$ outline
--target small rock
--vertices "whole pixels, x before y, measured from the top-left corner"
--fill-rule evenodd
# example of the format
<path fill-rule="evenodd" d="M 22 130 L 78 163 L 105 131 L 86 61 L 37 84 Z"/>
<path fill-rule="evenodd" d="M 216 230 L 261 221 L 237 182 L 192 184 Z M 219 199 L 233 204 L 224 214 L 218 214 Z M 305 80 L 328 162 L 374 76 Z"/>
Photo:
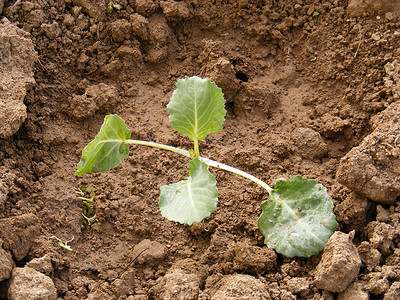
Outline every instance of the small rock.
<path fill-rule="evenodd" d="M 323 140 L 320 134 L 316 131 L 310 128 L 298 127 L 292 132 L 291 137 L 291 150 L 303 157 L 303 158 L 308 159 L 320 158 L 326 154 L 328 150 L 327 144 Z"/>
<path fill-rule="evenodd" d="M 294 277 L 302 275 L 302 269 L 298 262 L 296 261 L 291 261 L 290 263 L 286 263 L 281 266 L 280 269 L 281 272 L 283 276 L 287 276 Z"/>
<path fill-rule="evenodd" d="M 35 28 L 37 28 L 41 26 L 46 20 L 46 13 L 41 9 L 34 9 L 26 14 L 24 18 L 25 22 L 31 26 Z M 29 2 L 25 2 L 23 3 L 27 3 Z"/>
<path fill-rule="evenodd" d="M 60 27 L 58 23 L 54 21 L 53 23 L 49 24 L 43 24 L 41 25 L 41 29 L 44 33 L 49 39 L 54 39 L 59 36 L 60 36 L 62 32 Z"/>
<path fill-rule="evenodd" d="M 6 21 L 0 23 L 0 55 L 1 59 L 0 68 L 0 123 L 0 138 L 6 138 L 10 137 L 17 132 L 20 127 L 27 117 L 26 107 L 23 102 L 29 88 L 35 84 L 33 70 L 35 58 L 37 55 L 32 42 L 28 33 Z"/>
<path fill-rule="evenodd" d="M 30 261 L 26 264 L 26 266 L 34 269 L 37 271 L 46 275 L 50 275 L 53 271 L 53 268 L 50 256 L 47 253 L 46 255 L 40 258 L 35 258 Z"/>
<path fill-rule="evenodd" d="M 377 205 L 376 209 L 377 213 L 376 220 L 381 222 L 385 222 L 385 223 L 389 221 L 390 220 L 390 216 L 389 212 L 380 205 Z"/>
<path fill-rule="evenodd" d="M 72 15 L 68 14 L 66 14 L 65 16 L 64 14 L 63 23 L 66 26 L 70 26 L 74 25 L 75 21 Z"/>
<path fill-rule="evenodd" d="M 1 248 L 1 244 L 0 246 L 0 282 L 1 282 L 10 278 L 12 271 L 15 265 L 11 255 L 10 253 Z"/>
<path fill-rule="evenodd" d="M 344 128 L 349 125 L 349 121 L 348 120 L 344 120 L 337 116 L 333 115 L 329 113 L 324 113 L 320 118 L 316 119 L 313 123 L 317 131 L 324 135 L 330 136 L 334 136 L 343 132 Z"/>
<path fill-rule="evenodd" d="M 167 0 L 169 1 L 161 1 L 160 3 L 163 13 L 168 21 L 178 21 L 188 19 L 190 15 L 190 12 L 185 2 L 178 2 L 171 0 Z"/>
<path fill-rule="evenodd" d="M 81 30 L 86 30 L 88 29 L 90 24 L 88 18 L 82 14 L 80 14 L 77 19 L 76 22 L 77 27 Z"/>
<path fill-rule="evenodd" d="M 295 278 L 290 278 L 287 282 L 287 288 L 292 294 L 296 294 L 301 293 L 305 291 L 309 290 L 311 283 L 309 279 L 305 277 L 293 277 Z"/>
<path fill-rule="evenodd" d="M 4 207 L 6 200 L 7 200 L 8 196 L 9 189 L 6 183 L 1 179 L 0 180 L 0 211 L 2 211 Z"/>
<path fill-rule="evenodd" d="M 300 11 L 302 9 L 302 5 L 301 5 L 297 3 L 294 5 L 294 9 L 297 11 Z"/>
<path fill-rule="evenodd" d="M 369 273 L 365 276 L 368 281 L 364 289 L 375 295 L 379 295 L 383 294 L 387 291 L 389 290 L 390 285 L 390 281 L 396 278 L 397 278 L 396 267 L 383 265 L 381 272 L 373 272 Z"/>
<path fill-rule="evenodd" d="M 156 2 L 155 4 L 153 0 L 128 0 L 130 5 L 131 6 L 140 14 L 144 16 L 149 16 L 154 13 L 157 8 Z"/>
<path fill-rule="evenodd" d="M 138 264 L 145 264 L 149 266 L 154 266 L 158 264 L 163 260 L 167 253 L 167 248 L 163 245 L 157 242 L 153 242 L 147 239 L 145 239 L 138 244 L 134 247 L 132 256 L 136 257 Z"/>
<path fill-rule="evenodd" d="M 137 36 L 140 40 L 148 40 L 148 26 L 149 22 L 146 18 L 139 14 L 135 13 L 130 16 L 130 22 L 132 27 L 132 31 L 133 35 Z"/>
<path fill-rule="evenodd" d="M 361 281 L 356 281 L 354 282 L 348 286 L 346 290 L 338 295 L 337 300 L 369 300 L 369 294 L 368 292 L 364 290 L 364 283 Z"/>
<path fill-rule="evenodd" d="M 245 242 L 241 243 L 237 243 L 234 250 L 235 256 L 233 262 L 234 266 L 234 270 L 239 270 L 243 272 L 249 272 L 254 274 L 258 274 L 266 272 L 271 270 L 276 267 L 277 261 L 276 263 L 277 257 L 275 251 L 266 247 L 249 246 L 248 243 Z"/>
<path fill-rule="evenodd" d="M 111 30 L 111 34 L 114 41 L 118 43 L 122 42 L 125 40 L 129 40 L 131 36 L 132 29 L 131 24 L 128 20 L 124 19 L 119 19 L 113 22 L 112 22 L 110 26 Z"/>
<path fill-rule="evenodd" d="M 400 169 L 397 162 L 399 161 L 400 153 L 396 138 L 400 129 L 400 124 L 397 119 L 400 113 L 400 103 L 399 101 L 392 104 L 385 110 L 373 118 L 373 125 L 374 131 L 363 140 L 359 146 L 355 147 L 351 150 L 341 159 L 336 175 L 337 180 L 344 185 L 356 192 L 376 202 L 387 204 L 394 202 L 400 195 Z"/>
<path fill-rule="evenodd" d="M 315 283 L 318 288 L 333 292 L 343 292 L 357 276 L 359 272 L 362 263 L 356 248 L 352 242 L 354 232 L 347 234 L 336 231 L 331 237 L 326 244 L 322 258 L 316 269 L 315 276 Z"/>
<path fill-rule="evenodd" d="M 394 236 L 396 232 L 395 228 L 389 224 L 377 221 L 373 221 L 368 224 L 365 229 L 366 234 L 368 237 L 372 247 L 380 249 L 383 254 L 388 253 L 390 247 L 392 243 Z"/>
<path fill-rule="evenodd" d="M 363 241 L 357 248 L 359 254 L 363 263 L 364 263 L 367 269 L 367 270 L 371 271 L 376 268 L 375 267 L 379 266 L 380 261 L 381 257 L 381 253 L 377 249 L 372 247 L 370 243 L 366 241 Z"/>
<path fill-rule="evenodd" d="M 198 299 L 199 294 L 200 290 L 200 277 L 196 274 L 188 274 L 182 271 L 178 270 L 173 270 L 161 278 L 157 280 L 157 284 L 153 287 L 151 292 L 153 296 L 157 299 L 177 299 L 175 300 L 184 299 L 192 300 Z"/>
<path fill-rule="evenodd" d="M 383 300 L 396 300 L 400 299 L 400 282 L 398 281 L 394 281 L 396 282 L 393 282 L 389 289 L 385 294 Z"/>
<path fill-rule="evenodd" d="M 72 4 L 77 5 L 73 8 L 78 8 L 78 10 L 75 16 L 78 16 L 80 13 L 82 11 L 86 13 L 92 18 L 99 21 L 106 12 L 106 8 L 102 5 L 101 4 L 100 6 L 98 1 L 88 0 L 72 0 Z"/>
<path fill-rule="evenodd" d="M 373 33 L 371 36 L 372 39 L 376 41 L 378 41 L 382 38 L 378 35 L 380 34 Z"/>
<path fill-rule="evenodd" d="M 386 12 L 385 14 L 385 18 L 390 21 L 394 21 L 396 18 L 395 14 L 391 12 Z"/>
<path fill-rule="evenodd" d="M 118 100 L 119 93 L 116 87 L 102 83 L 99 84 L 90 86 L 86 88 L 84 95 L 75 95 L 69 98 L 69 106 L 66 112 L 71 116 L 80 119 L 86 118 L 94 115 L 97 110 L 103 113 L 107 112 L 115 106 Z"/>
<path fill-rule="evenodd" d="M 368 12 L 377 13 L 381 11 L 384 12 L 391 12 L 395 14 L 400 15 L 400 8 L 397 1 L 389 0 L 378 0 L 380 1 L 372 0 L 349 0 L 347 10 L 349 17 L 357 17 L 362 16 L 364 12 Z"/>
<path fill-rule="evenodd" d="M 211 287 L 208 293 L 212 295 L 211 298 L 213 300 L 226 300 L 243 299 L 262 300 L 267 299 L 271 299 L 269 294 L 264 283 L 257 279 L 249 275 L 236 274 L 238 275 L 232 275 L 224 276 L 221 280 Z M 281 298 L 284 299 L 289 299 L 287 298 Z"/>
<path fill-rule="evenodd" d="M 368 222 L 367 213 L 371 210 L 372 206 L 370 201 L 365 197 L 354 192 L 352 192 L 346 197 L 342 203 L 338 204 L 335 208 L 335 213 L 339 222 L 343 222 L 349 226 L 351 230 L 359 230 L 365 227 Z"/>
<path fill-rule="evenodd" d="M 5 0 L 0 0 L 0 16 L 2 12 L 3 11 L 4 3 Z"/>
<path fill-rule="evenodd" d="M 116 279 L 113 284 L 116 288 L 116 294 L 121 297 L 121 296 L 125 295 L 134 294 L 134 290 L 136 281 L 136 270 L 130 270 L 123 273 L 120 278 Z"/>
<path fill-rule="evenodd" d="M 161 46 L 167 45 L 169 41 L 170 37 L 172 33 L 170 28 L 165 17 L 161 14 L 157 14 L 149 18 L 148 32 L 149 36 L 149 40 L 152 45 L 152 46 L 157 45 L 158 47 Z"/>
<path fill-rule="evenodd" d="M 127 57 L 130 61 L 139 62 L 142 60 L 142 54 L 139 47 L 133 47 L 125 45 L 123 45 L 117 49 L 115 53 L 118 56 L 123 57 Z"/>
<path fill-rule="evenodd" d="M 84 53 L 82 53 L 77 60 L 77 64 L 80 65 L 84 65 L 91 59 Z"/>
<path fill-rule="evenodd" d="M 8 294 L 8 298 L 11 300 L 34 299 L 57 300 L 57 291 L 51 278 L 33 269 L 28 267 L 23 268 L 14 268 L 9 284 Z"/>
<path fill-rule="evenodd" d="M 71 8 L 72 15 L 73 13 L 74 18 L 77 18 L 81 12 L 82 10 L 82 6 L 78 5 Z"/>
<path fill-rule="evenodd" d="M 234 68 L 229 60 L 223 57 L 214 60 L 210 60 L 207 64 L 203 65 L 204 74 L 212 81 L 216 83 L 222 90 L 226 99 L 231 99 L 237 92 L 239 88 L 239 82 L 236 77 Z"/>
<path fill-rule="evenodd" d="M 20 261 L 27 256 L 35 238 L 40 234 L 39 227 L 39 221 L 37 217 L 33 214 L 25 214 L 23 215 L 0 219 L 0 239 L 4 240 L 3 248 L 12 252 L 13 255 L 16 260 Z"/>

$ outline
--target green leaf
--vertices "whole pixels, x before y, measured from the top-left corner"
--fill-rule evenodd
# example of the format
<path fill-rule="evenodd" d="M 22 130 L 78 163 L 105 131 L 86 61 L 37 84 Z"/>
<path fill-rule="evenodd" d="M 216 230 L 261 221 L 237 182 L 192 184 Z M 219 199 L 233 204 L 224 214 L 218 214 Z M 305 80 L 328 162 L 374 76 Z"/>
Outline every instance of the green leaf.
<path fill-rule="evenodd" d="M 191 140 L 202 140 L 210 133 L 217 132 L 221 130 L 225 119 L 226 111 L 224 107 L 225 103 L 222 91 L 217 85 L 209 80 L 194 76 L 178 80 L 177 84 L 177 88 L 173 93 L 170 101 L 167 107 L 170 114 L 170 120 L 174 129 L 183 134 L 189 135 Z"/>
<path fill-rule="evenodd" d="M 117 115 L 107 115 L 101 128 L 95 139 L 86 146 L 83 150 L 81 159 L 77 167 L 76 175 L 80 175 L 92 172 L 105 172 L 119 165 L 129 154 L 129 147 L 124 142 L 131 137 L 131 131 L 126 126 L 125 122 Z"/>
<path fill-rule="evenodd" d="M 274 249 L 278 252 L 288 257 L 308 257 L 318 254 L 324 247 L 329 238 L 337 228 L 337 224 L 333 211 L 333 204 L 330 197 L 326 192 L 326 188 L 315 181 L 297 175 L 288 180 L 278 180 L 275 186 L 274 192 L 266 202 L 262 204 L 262 213 L 258 221 L 258 226 L 265 237 L 265 244 Z"/>
<path fill-rule="evenodd" d="M 197 158 L 191 160 L 189 167 L 189 179 L 161 187 L 161 193 L 159 203 L 160 209 L 163 216 L 172 221 L 176 221 L 180 223 L 192 225 L 192 223 L 199 222 L 210 215 L 216 208 L 218 199 L 218 190 L 216 186 L 216 178 L 208 171 L 208 166 Z"/>

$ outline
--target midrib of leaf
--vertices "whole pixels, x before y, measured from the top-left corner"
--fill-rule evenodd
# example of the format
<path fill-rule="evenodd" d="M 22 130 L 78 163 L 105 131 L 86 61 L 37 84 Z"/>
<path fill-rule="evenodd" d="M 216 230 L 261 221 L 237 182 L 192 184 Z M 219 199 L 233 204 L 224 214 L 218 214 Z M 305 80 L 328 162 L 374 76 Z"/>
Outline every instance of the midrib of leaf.
<path fill-rule="evenodd" d="M 104 156 L 100 161 L 100 162 L 104 161 L 105 158 L 118 146 L 120 146 L 116 143 L 120 142 L 121 143 L 125 140 L 120 139 L 120 140 L 113 140 L 114 144 L 115 143 L 113 147 L 106 153 L 108 154 Z M 118 138 L 119 136 L 118 131 L 116 131 L 114 127 L 113 128 L 111 123 L 109 128 L 115 133 Z M 108 136 L 106 131 L 105 130 L 104 135 L 105 137 L 110 140 L 109 136 Z M 96 151 L 96 155 L 97 157 L 97 153 L 98 154 L 102 147 L 98 147 L 98 151 Z M 105 143 L 108 141 L 106 140 L 102 140 L 104 141 L 99 141 Z M 101 143 L 98 143 L 98 144 L 99 145 Z"/>
<path fill-rule="evenodd" d="M 208 109 L 213 101 L 209 101 L 208 104 L 208 105 L 201 116 L 200 115 L 199 119 L 203 118 L 203 116 L 207 113 Z M 202 127 L 200 127 L 199 132 L 201 132 L 201 131 L 204 127 L 208 125 L 208 123 L 207 121 L 204 121 Z M 212 111 L 209 115 L 209 116 L 213 114 L 213 113 L 217 108 L 215 104 L 214 107 Z M 210 118 L 208 118 L 208 120 L 209 122 Z"/>
<path fill-rule="evenodd" d="M 305 226 L 304 222 L 302 222 L 300 217 L 296 215 L 295 211 L 291 209 L 281 197 L 279 194 L 278 199 L 278 200 L 281 204 L 281 205 L 285 207 L 291 216 L 299 223 L 300 223 L 301 227 L 307 231 L 311 235 L 315 237 L 315 239 L 320 241 L 320 243 L 324 244 L 324 242 L 317 236 L 311 231 L 309 230 L 309 226 Z"/>
<path fill-rule="evenodd" d="M 194 130 L 195 140 L 198 141 L 198 121 L 199 123 L 198 116 L 198 89 L 200 88 L 196 88 L 194 92 L 195 96 L 195 112 L 194 110 L 195 116 L 195 128 Z"/>
<path fill-rule="evenodd" d="M 194 204 L 192 189 L 192 179 L 190 176 L 187 181 L 189 196 L 190 203 L 193 208 L 193 211 L 196 212 L 196 217 L 198 217 L 197 209 L 196 208 Z"/>
<path fill-rule="evenodd" d="M 190 119 L 185 115 L 182 110 L 180 111 L 181 113 L 189 124 L 193 127 L 194 130 L 195 126 L 194 123 L 193 125 Z M 185 106 L 185 102 L 182 102 L 182 107 L 183 108 L 187 109 L 185 110 L 192 111 L 192 109 L 186 105 Z M 193 133 L 194 135 L 194 132 Z"/>

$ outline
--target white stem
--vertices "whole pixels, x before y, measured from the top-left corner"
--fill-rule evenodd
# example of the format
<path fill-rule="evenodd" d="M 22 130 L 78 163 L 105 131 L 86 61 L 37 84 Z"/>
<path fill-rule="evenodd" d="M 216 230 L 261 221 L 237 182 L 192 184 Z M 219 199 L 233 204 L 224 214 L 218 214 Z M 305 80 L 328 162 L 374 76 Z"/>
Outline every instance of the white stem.
<path fill-rule="evenodd" d="M 190 153 L 189 151 L 171 146 L 166 145 L 153 142 L 144 141 L 138 140 L 126 140 L 125 143 L 130 144 L 142 145 L 147 146 L 158 148 L 171 151 L 182 155 L 187 157 L 191 158 Z"/>
<path fill-rule="evenodd" d="M 203 157 L 199 157 L 200 161 L 201 161 L 209 166 L 215 167 L 241 176 L 250 180 L 254 182 L 264 188 L 270 195 L 273 193 L 273 189 L 263 181 L 252 175 L 238 169 L 222 163 Z M 189 151 L 171 146 L 166 145 L 153 142 L 144 141 L 138 140 L 126 140 L 125 143 L 130 144 L 142 145 L 147 146 L 154 147 L 162 149 L 167 150 L 183 155 L 187 157 L 192 158 Z"/>
<path fill-rule="evenodd" d="M 252 175 L 238 169 L 222 163 L 206 158 L 202 157 L 198 158 L 203 162 L 210 166 L 211 166 L 222 169 L 241 176 L 246 178 L 254 182 L 264 188 L 270 195 L 273 193 L 273 189 L 263 181 Z"/>

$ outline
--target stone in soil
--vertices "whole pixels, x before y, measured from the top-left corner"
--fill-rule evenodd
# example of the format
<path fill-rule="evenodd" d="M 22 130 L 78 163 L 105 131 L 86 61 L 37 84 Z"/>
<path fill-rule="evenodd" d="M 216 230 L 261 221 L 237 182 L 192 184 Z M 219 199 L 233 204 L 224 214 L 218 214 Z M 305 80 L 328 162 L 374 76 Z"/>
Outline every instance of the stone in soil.
<path fill-rule="evenodd" d="M 15 265 L 11 255 L 9 252 L 1 248 L 1 245 L 2 243 L 0 239 L 0 282 L 1 282 L 10 278 L 12 270 L 13 269 Z"/>
<path fill-rule="evenodd" d="M 393 282 L 389 289 L 385 294 L 383 300 L 395 300 L 400 299 L 400 282 L 398 281 L 394 281 L 396 282 Z"/>
<path fill-rule="evenodd" d="M 29 252 L 35 238 L 40 234 L 39 229 L 39 223 L 38 219 L 35 215 L 31 214 L 24 214 L 24 215 L 12 217 L 0 220 L 0 239 L 4 240 L 3 248 L 6 250 L 10 250 L 16 260 L 21 261 Z"/>
<path fill-rule="evenodd" d="M 53 268 L 51 259 L 50 255 L 47 254 L 42 257 L 33 259 L 26 264 L 26 266 L 34 269 L 39 272 L 44 273 L 42 274 L 49 275 L 53 272 Z"/>
<path fill-rule="evenodd" d="M 9 23 L 6 18 L 0 22 L 0 57 L 1 57 L 0 72 L 0 138 L 7 138 L 15 134 L 27 117 L 27 109 L 23 102 L 29 88 L 35 84 L 33 69 L 35 58 L 37 59 L 37 55 L 30 37 L 29 33 Z"/>
<path fill-rule="evenodd" d="M 198 299 L 199 294 L 200 290 L 200 277 L 196 274 L 186 274 L 185 272 L 178 270 L 174 270 L 168 273 L 157 281 L 157 284 L 153 287 L 152 292 L 156 299 Z"/>
<path fill-rule="evenodd" d="M 147 239 L 143 240 L 134 247 L 132 256 L 137 258 L 136 259 L 139 264 L 145 264 L 148 266 L 154 266 L 160 263 L 167 254 L 167 248 L 163 245 L 157 242 L 153 242 Z"/>
<path fill-rule="evenodd" d="M 40 299 L 53 300 L 57 299 L 57 291 L 51 278 L 33 269 L 28 267 L 20 268 L 18 267 L 13 270 L 11 280 L 10 278 L 8 293 L 8 299 L 13 300 L 29 300 Z"/>
<path fill-rule="evenodd" d="M 370 299 L 369 294 L 368 292 L 364 290 L 364 283 L 361 281 L 356 281 L 354 282 L 348 286 L 346 290 L 338 295 L 337 300 L 368 300 Z"/>
<path fill-rule="evenodd" d="M 338 181 L 354 191 L 376 202 L 387 204 L 394 202 L 400 195 L 400 142 L 399 138 L 400 126 L 399 118 L 400 112 L 400 102 L 395 102 L 382 112 L 373 118 L 373 125 L 374 131 L 363 140 L 359 146 L 355 147 L 346 154 L 341 160 L 336 175 Z"/>
<path fill-rule="evenodd" d="M 248 272 L 252 274 L 261 274 L 267 271 L 270 271 L 277 266 L 277 255 L 273 250 L 266 247 L 262 247 L 252 246 L 247 243 L 243 242 L 244 243 L 236 243 L 234 252 L 235 254 L 233 261 L 233 265 L 234 270 L 239 270 L 242 272 Z"/>
<path fill-rule="evenodd" d="M 69 115 L 78 119 L 82 119 L 87 118 L 93 116 L 97 112 L 104 113 L 108 111 L 116 105 L 119 94 L 117 88 L 112 85 L 108 85 L 103 83 L 98 83 L 100 84 L 88 86 L 85 91 L 84 95 L 75 95 L 69 98 L 69 105 L 66 110 Z"/>
<path fill-rule="evenodd" d="M 292 132 L 291 137 L 291 150 L 303 157 L 303 158 L 308 159 L 321 158 L 327 153 L 328 149 L 327 144 L 323 140 L 320 134 L 316 131 L 310 128 L 298 127 Z"/>
<path fill-rule="evenodd" d="M 365 290 L 375 295 L 380 295 L 385 293 L 389 290 L 390 286 L 390 282 L 399 277 L 398 276 L 396 267 L 392 266 L 388 266 L 384 265 L 380 271 L 368 273 L 365 277 L 367 281 L 365 286 Z"/>
<path fill-rule="evenodd" d="M 211 300 L 222 300 L 245 299 L 251 299 L 256 300 L 267 299 L 271 299 L 266 287 L 266 284 L 255 278 L 249 275 L 239 274 L 231 275 L 225 276 L 216 284 L 212 286 L 208 292 L 211 296 Z"/>
<path fill-rule="evenodd" d="M 383 12 L 391 12 L 395 14 L 400 15 L 400 6 L 398 1 L 388 0 L 349 0 L 347 10 L 348 15 L 351 17 L 357 17 L 361 16 L 365 13 L 374 13 L 372 14 Z"/>
<path fill-rule="evenodd" d="M 348 234 L 336 231 L 331 237 L 326 244 L 322 258 L 315 271 L 315 285 L 320 289 L 332 292 L 343 292 L 356 278 L 359 272 L 362 263 L 356 248 L 352 241 L 355 232 Z"/>

